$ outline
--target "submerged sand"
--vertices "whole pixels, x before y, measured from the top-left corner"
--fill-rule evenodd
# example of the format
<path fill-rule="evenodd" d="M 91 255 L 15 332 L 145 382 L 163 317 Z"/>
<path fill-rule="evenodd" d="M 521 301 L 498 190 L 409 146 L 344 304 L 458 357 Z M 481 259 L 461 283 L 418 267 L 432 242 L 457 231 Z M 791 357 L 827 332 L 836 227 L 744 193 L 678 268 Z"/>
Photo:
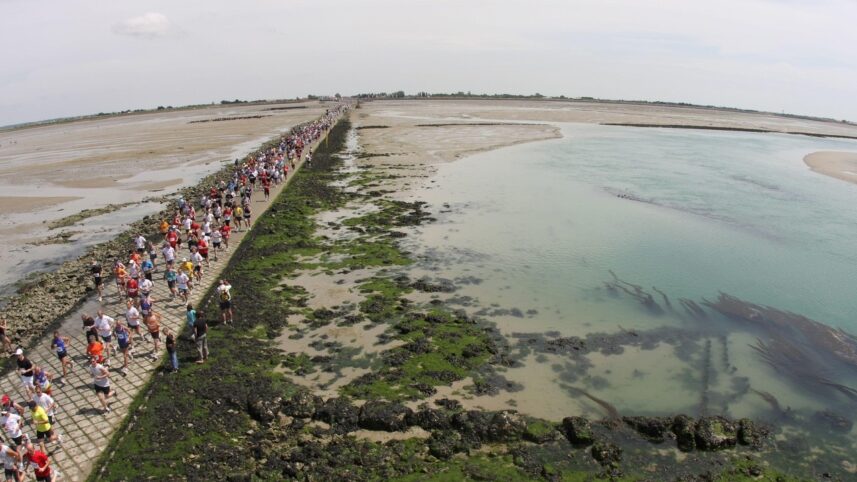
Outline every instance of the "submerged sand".
<path fill-rule="evenodd" d="M 857 183 L 857 152 L 818 151 L 810 154 L 804 157 L 804 161 L 810 169 L 818 173 L 853 183 Z"/>

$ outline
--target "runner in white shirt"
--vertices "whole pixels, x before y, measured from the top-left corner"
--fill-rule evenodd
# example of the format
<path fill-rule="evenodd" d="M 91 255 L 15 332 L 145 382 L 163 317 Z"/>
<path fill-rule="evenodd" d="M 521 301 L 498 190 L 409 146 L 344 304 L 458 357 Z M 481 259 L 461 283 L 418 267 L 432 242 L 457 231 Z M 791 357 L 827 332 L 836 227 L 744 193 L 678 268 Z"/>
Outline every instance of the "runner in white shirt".
<path fill-rule="evenodd" d="M 202 264 L 204 261 L 204 257 L 197 251 L 195 251 L 191 254 L 190 259 L 194 266 L 194 274 L 197 282 L 201 281 L 203 274 L 203 268 Z"/>
<path fill-rule="evenodd" d="M 115 320 L 109 316 L 105 315 L 102 310 L 98 310 L 94 325 L 99 335 L 102 339 L 104 343 L 105 353 L 105 357 L 110 357 L 110 352 L 114 350 L 112 346 L 112 339 L 113 327 L 115 324 Z"/>
<path fill-rule="evenodd" d="M 53 425 L 55 422 L 54 418 L 57 405 L 54 399 L 48 394 L 43 392 L 40 386 L 36 385 L 36 392 L 33 398 L 33 401 L 44 409 L 49 418 L 49 422 Z"/>
<path fill-rule="evenodd" d="M 138 233 L 134 240 L 136 248 L 138 253 L 143 254 L 145 253 L 146 249 L 146 245 L 147 241 L 145 237 Z"/>
<path fill-rule="evenodd" d="M 142 319 L 139 311 L 134 304 L 132 300 L 127 300 L 126 305 L 127 309 L 125 315 L 125 316 L 129 330 L 135 333 L 139 336 L 141 341 L 145 338 L 141 331 L 140 324 Z"/>
<path fill-rule="evenodd" d="M 162 252 L 164 256 L 165 260 L 168 265 L 172 265 L 175 261 L 176 256 L 176 252 L 174 248 L 168 243 L 164 243 L 164 247 L 162 248 Z"/>
<path fill-rule="evenodd" d="M 0 413 L 0 420 L 9 438 L 14 442 L 16 446 L 21 446 L 23 439 L 23 420 L 21 416 L 15 413 L 9 411 L 4 407 Z"/>
<path fill-rule="evenodd" d="M 154 285 L 153 281 L 144 278 L 139 285 L 140 297 L 143 298 L 149 295 L 153 289 Z"/>
<path fill-rule="evenodd" d="M 188 284 L 190 279 L 184 271 L 182 271 L 178 274 L 177 281 L 177 285 L 179 294 L 185 303 L 187 302 L 189 293 L 189 288 Z"/>
<path fill-rule="evenodd" d="M 219 229 L 215 229 L 211 232 L 210 239 L 210 243 L 213 253 L 214 261 L 217 261 L 217 253 L 221 248 L 222 238 L 222 234 Z"/>

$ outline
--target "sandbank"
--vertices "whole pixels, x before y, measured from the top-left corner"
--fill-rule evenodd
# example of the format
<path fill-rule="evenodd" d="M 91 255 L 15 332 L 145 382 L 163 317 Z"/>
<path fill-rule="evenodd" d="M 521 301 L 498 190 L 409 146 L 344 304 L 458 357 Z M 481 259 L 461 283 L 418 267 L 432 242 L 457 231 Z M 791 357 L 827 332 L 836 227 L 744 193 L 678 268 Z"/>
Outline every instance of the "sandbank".
<path fill-rule="evenodd" d="M 59 196 L 47 197 L 35 196 L 31 197 L 25 196 L 0 196 L 0 211 L 7 214 L 12 213 L 26 213 L 41 210 L 67 202 L 81 199 L 80 197 L 68 196 Z"/>
<path fill-rule="evenodd" d="M 809 154 L 804 157 L 804 161 L 810 169 L 821 174 L 825 175 L 853 183 L 857 183 L 857 152 L 820 151 Z"/>

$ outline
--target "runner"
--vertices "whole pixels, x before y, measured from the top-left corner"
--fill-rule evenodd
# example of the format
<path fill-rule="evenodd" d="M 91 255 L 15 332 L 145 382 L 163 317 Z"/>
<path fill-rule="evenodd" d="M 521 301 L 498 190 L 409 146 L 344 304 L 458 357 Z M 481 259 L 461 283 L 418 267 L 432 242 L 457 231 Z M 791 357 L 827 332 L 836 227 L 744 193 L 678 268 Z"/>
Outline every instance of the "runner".
<path fill-rule="evenodd" d="M 161 316 L 157 313 L 153 312 L 147 317 L 143 318 L 154 344 L 150 357 L 157 360 L 157 354 L 159 349 L 160 329 L 160 320 Z"/>
<path fill-rule="evenodd" d="M 249 201 L 249 196 L 243 208 L 243 214 L 244 222 L 248 231 L 251 229 L 251 209 Z"/>
<path fill-rule="evenodd" d="M 149 296 L 154 288 L 154 284 L 152 280 L 148 278 L 146 278 L 140 281 L 139 286 L 140 298 L 143 299 Z M 151 276 L 151 274 L 148 275 Z"/>
<path fill-rule="evenodd" d="M 130 299 L 126 301 L 126 309 L 125 316 L 129 331 L 136 333 L 139 337 L 142 342 L 145 338 L 141 331 L 140 324 L 142 318 L 140 313 L 134 303 L 134 301 Z"/>
<path fill-rule="evenodd" d="M 44 452 L 37 450 L 32 443 L 26 443 L 26 451 L 23 458 L 25 462 L 33 468 L 36 481 L 39 482 L 55 482 L 55 472 L 51 470 L 49 458 Z"/>
<path fill-rule="evenodd" d="M 114 275 L 120 301 L 125 295 L 126 290 L 127 274 L 127 270 L 124 265 L 121 261 L 117 259 L 114 263 Z"/>
<path fill-rule="evenodd" d="M 104 345 L 99 340 L 97 335 L 89 335 L 87 341 L 87 348 L 86 352 L 89 357 L 94 357 L 100 363 L 106 363 L 105 359 L 103 355 Z"/>
<path fill-rule="evenodd" d="M 95 320 L 95 327 L 99 336 L 104 343 L 107 358 L 111 357 L 111 351 L 115 350 L 112 346 L 112 338 L 113 328 L 115 321 L 113 318 L 104 314 L 103 310 L 98 310 Z"/>
<path fill-rule="evenodd" d="M 156 267 L 157 261 L 156 263 L 157 257 L 157 250 L 154 244 L 150 240 L 147 244 L 147 250 L 149 254 L 149 260 L 151 263 L 153 271 Z"/>
<path fill-rule="evenodd" d="M 126 283 L 126 294 L 127 298 L 136 299 L 139 295 L 139 287 L 137 279 L 133 278 L 128 279 Z"/>
<path fill-rule="evenodd" d="M 166 240 L 168 244 L 172 247 L 174 251 L 180 247 L 180 238 L 177 230 L 175 226 L 171 226 L 166 236 Z"/>
<path fill-rule="evenodd" d="M 214 261 L 218 261 L 218 252 L 221 248 L 222 238 L 223 240 L 222 234 L 220 230 L 215 228 L 211 234 L 211 241 Z"/>
<path fill-rule="evenodd" d="M 194 277 L 196 282 L 201 282 L 203 275 L 203 268 L 202 264 L 204 260 L 204 258 L 198 250 L 194 250 L 191 255 L 191 260 L 193 265 L 193 269 Z"/>
<path fill-rule="evenodd" d="M 7 482 L 19 482 L 21 480 L 21 475 L 18 470 L 18 464 L 22 459 L 21 455 L 13 448 L 3 443 L 0 447 L 0 459 L 2 459 L 4 470 L 4 480 Z"/>
<path fill-rule="evenodd" d="M 44 393 L 39 386 L 36 386 L 36 392 L 33 398 L 33 400 L 43 408 L 47 414 L 49 418 L 50 423 L 53 424 L 55 423 L 55 413 L 57 406 L 55 401 L 50 394 Z"/>
<path fill-rule="evenodd" d="M 162 253 L 164 257 L 166 265 L 169 267 L 173 265 L 176 257 L 176 251 L 174 247 L 167 241 L 163 245 L 162 249 Z"/>
<path fill-rule="evenodd" d="M 0 400 L 0 411 L 5 410 L 12 411 L 20 416 L 24 416 L 24 407 L 16 402 L 12 401 L 8 394 L 4 394 Z"/>
<path fill-rule="evenodd" d="M 39 387 L 46 393 L 50 395 L 52 388 L 53 375 L 49 372 L 45 370 L 39 365 L 35 365 L 33 370 L 34 376 L 34 390 Z"/>
<path fill-rule="evenodd" d="M 198 247 L 198 252 L 204 260 L 206 265 L 206 268 L 210 267 L 209 258 L 209 249 L 208 244 L 205 237 L 204 237 L 199 240 Z"/>
<path fill-rule="evenodd" d="M 178 274 L 176 281 L 179 295 L 186 304 L 190 293 L 190 283 L 191 281 L 188 275 L 183 271 Z"/>
<path fill-rule="evenodd" d="M 197 317 L 197 312 L 189 302 L 186 307 L 186 316 L 187 326 L 190 334 L 193 339 L 193 334 L 192 330 Z"/>
<path fill-rule="evenodd" d="M 63 372 L 63 381 L 67 376 L 67 371 L 74 368 L 74 363 L 67 351 L 67 346 L 70 342 L 69 338 L 60 335 L 58 331 L 54 331 L 53 337 L 50 348 L 56 350 L 57 357 L 60 360 Z"/>
<path fill-rule="evenodd" d="M 18 373 L 19 373 L 22 384 L 26 391 L 28 397 L 31 397 L 34 390 L 33 381 L 33 376 L 34 372 L 33 369 L 34 365 L 30 360 L 26 358 L 22 349 L 18 348 L 15 352 Z"/>
<path fill-rule="evenodd" d="M 85 313 L 84 312 L 81 316 L 83 327 L 83 332 L 84 336 L 88 339 L 89 335 L 97 336 L 97 331 L 95 328 L 95 321 L 93 317 Z"/>
<path fill-rule="evenodd" d="M 171 262 L 167 267 L 164 273 L 164 278 L 166 281 L 171 295 L 171 299 L 173 299 L 177 296 L 176 282 L 178 275 Z"/>
<path fill-rule="evenodd" d="M 219 300 L 219 304 L 222 317 L 223 324 L 231 324 L 233 320 L 231 286 L 227 280 L 221 280 L 217 289 Z"/>
<path fill-rule="evenodd" d="M 228 224 L 224 224 L 226 225 L 221 226 L 220 231 L 222 235 L 224 245 L 225 249 L 229 249 L 229 239 L 231 231 L 231 226 Z"/>
<path fill-rule="evenodd" d="M 92 259 L 90 267 L 90 273 L 92 277 L 94 284 L 99 296 L 98 301 L 101 302 L 103 301 L 103 269 L 100 263 L 96 259 Z"/>
<path fill-rule="evenodd" d="M 237 231 L 241 231 L 242 224 L 244 217 L 243 207 L 239 203 L 234 209 L 234 214 Z"/>
<path fill-rule="evenodd" d="M 93 377 L 93 387 L 105 413 L 110 413 L 111 409 L 109 408 L 107 400 L 110 396 L 115 396 L 115 392 L 112 391 L 110 385 L 109 371 L 106 367 L 99 363 L 97 357 L 90 357 L 90 372 Z"/>
<path fill-rule="evenodd" d="M 154 264 L 151 259 L 144 259 L 141 264 L 141 268 L 143 275 L 144 279 L 151 282 L 154 270 Z"/>
<path fill-rule="evenodd" d="M 24 435 L 23 430 L 23 417 L 20 415 L 11 411 L 4 407 L 0 412 L 0 423 L 2 423 L 8 437 L 13 443 L 13 449 L 18 450 L 22 443 Z"/>
<path fill-rule="evenodd" d="M 134 239 L 134 241 L 137 253 L 141 255 L 146 252 L 146 246 L 147 242 L 146 238 L 142 236 L 139 232 Z"/>
<path fill-rule="evenodd" d="M 117 321 L 114 331 L 116 335 L 119 350 L 123 355 L 123 365 L 120 369 L 120 372 L 123 376 L 127 374 L 127 370 L 131 353 L 132 341 L 130 332 L 121 322 Z"/>
<path fill-rule="evenodd" d="M 46 441 L 51 442 L 56 442 L 62 445 L 62 440 L 58 433 L 53 429 L 47 413 L 44 408 L 39 405 L 33 400 L 28 403 L 31 413 L 31 419 L 36 431 L 36 437 L 43 452 L 46 452 Z"/>

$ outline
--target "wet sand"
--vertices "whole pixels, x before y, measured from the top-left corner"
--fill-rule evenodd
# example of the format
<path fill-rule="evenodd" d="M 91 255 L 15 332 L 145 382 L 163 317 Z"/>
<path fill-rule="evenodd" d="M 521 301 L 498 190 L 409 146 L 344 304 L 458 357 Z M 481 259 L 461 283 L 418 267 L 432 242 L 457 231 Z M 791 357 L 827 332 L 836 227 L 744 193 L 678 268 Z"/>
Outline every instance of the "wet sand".
<path fill-rule="evenodd" d="M 852 183 L 857 183 L 857 152 L 818 151 L 810 154 L 804 157 L 804 162 L 815 172 Z"/>
<path fill-rule="evenodd" d="M 131 222 L 161 209 L 159 201 L 139 204 L 140 209 L 124 209 L 86 222 L 87 230 L 62 245 L 49 245 L 34 249 L 29 244 L 35 239 L 46 239 L 58 233 L 49 229 L 50 223 L 87 209 L 94 210 L 113 204 L 140 203 L 146 199 L 171 194 L 181 188 L 193 185 L 204 176 L 219 169 L 224 163 L 246 154 L 265 141 L 297 124 L 318 118 L 328 106 L 317 102 L 287 105 L 305 107 L 297 109 L 271 110 L 276 105 L 224 106 L 86 120 L 0 132 L 0 186 L 6 196 L 0 197 L 0 223 L 15 229 L 0 230 L 0 242 L 5 248 L 0 254 L 0 295 L 9 294 L 12 284 L 35 270 L 47 269 L 59 262 L 80 255 L 89 246 L 110 237 Z M 240 117 L 264 114 L 264 117 L 220 122 L 193 122 L 218 118 Z"/>

